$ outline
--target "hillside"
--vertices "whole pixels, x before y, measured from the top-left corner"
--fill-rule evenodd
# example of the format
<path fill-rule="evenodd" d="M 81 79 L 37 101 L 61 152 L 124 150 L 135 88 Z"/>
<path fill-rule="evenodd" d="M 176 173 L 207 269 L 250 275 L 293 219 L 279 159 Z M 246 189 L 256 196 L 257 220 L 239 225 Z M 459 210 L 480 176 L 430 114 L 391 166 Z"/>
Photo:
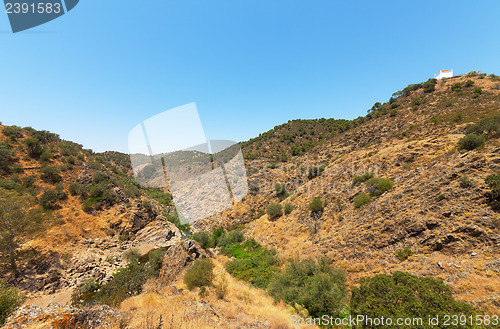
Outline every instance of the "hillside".
<path fill-rule="evenodd" d="M 74 302 L 78 308 L 22 309 L 9 324 L 15 324 L 27 315 L 38 328 L 49 327 L 63 318 L 74 327 L 80 313 L 86 319 L 95 317 L 118 328 L 127 323 L 130 328 L 182 327 L 191 328 L 289 328 L 290 315 L 319 314 L 296 303 L 273 303 L 269 282 L 291 262 L 289 258 L 301 259 L 326 257 L 345 274 L 346 291 L 350 293 L 361 286 L 361 278 L 403 271 L 417 276 L 441 279 L 450 287 L 454 298 L 493 314 L 500 312 L 500 217 L 496 195 L 486 177 L 500 173 L 500 80 L 494 75 L 470 75 L 412 85 L 395 93 L 389 101 L 377 103 L 368 111 L 368 115 L 352 121 L 328 119 L 290 121 L 241 145 L 246 161 L 250 192 L 240 203 L 221 213 L 191 225 L 198 244 L 185 236 L 190 227 L 180 225 L 168 190 L 140 187 L 133 179 L 129 156 L 115 152 L 95 153 L 52 133 L 27 128 L 0 126 L 0 191 L 11 200 L 21 200 L 27 218 L 15 241 L 20 247 L 16 252 L 17 276 L 12 268 L 6 249 L 2 248 L 0 274 L 9 285 L 18 287 L 28 294 L 27 303 L 45 308 L 50 301 L 69 302 L 72 293 L 83 287 L 93 294 L 100 291 L 123 292 L 116 286 L 127 286 L 126 296 L 92 301 L 113 306 L 116 310 Z M 207 257 L 214 266 L 214 284 L 190 291 L 182 278 L 191 265 Z M 260 282 L 236 266 L 248 256 L 253 263 L 268 262 Z M 246 242 L 237 233 L 217 236 L 217 228 L 222 226 L 229 231 L 243 232 Z M 267 208 L 273 202 L 286 210 L 274 215 Z M 151 250 L 162 251 L 156 264 Z M 478 134 L 477 138 L 463 139 L 466 134 Z M 211 241 L 199 238 L 205 230 Z M 140 286 L 128 287 L 129 283 L 138 280 Z M 217 297 L 225 285 L 224 296 Z M 245 242 L 252 247 L 244 250 Z"/>

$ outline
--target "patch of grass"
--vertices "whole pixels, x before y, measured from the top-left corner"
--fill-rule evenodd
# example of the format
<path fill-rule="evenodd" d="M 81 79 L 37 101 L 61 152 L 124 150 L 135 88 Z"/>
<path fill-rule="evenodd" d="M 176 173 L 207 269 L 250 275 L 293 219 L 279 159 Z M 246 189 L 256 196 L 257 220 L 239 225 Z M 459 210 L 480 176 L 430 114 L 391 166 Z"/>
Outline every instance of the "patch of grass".
<path fill-rule="evenodd" d="M 232 275 L 239 279 L 241 279 L 251 283 L 256 287 L 265 288 L 275 273 L 279 271 L 279 260 L 276 251 L 273 249 L 268 249 L 260 245 L 253 239 L 249 239 L 242 243 L 237 243 L 225 248 L 225 252 L 236 258 L 226 264 L 226 270 Z"/>
<path fill-rule="evenodd" d="M 393 181 L 387 178 L 371 178 L 366 182 L 368 189 L 369 193 L 373 196 L 378 196 L 391 189 L 394 185 Z"/>
<path fill-rule="evenodd" d="M 356 185 L 360 183 L 365 182 L 370 179 L 374 177 L 374 176 L 373 172 L 368 172 L 368 171 L 364 173 L 365 174 L 354 176 L 353 179 L 353 185 Z"/>
<path fill-rule="evenodd" d="M 413 252 L 411 249 L 407 248 L 403 249 L 400 249 L 395 252 L 396 256 L 400 261 L 404 261 L 408 259 L 412 254 L 413 256 Z"/>

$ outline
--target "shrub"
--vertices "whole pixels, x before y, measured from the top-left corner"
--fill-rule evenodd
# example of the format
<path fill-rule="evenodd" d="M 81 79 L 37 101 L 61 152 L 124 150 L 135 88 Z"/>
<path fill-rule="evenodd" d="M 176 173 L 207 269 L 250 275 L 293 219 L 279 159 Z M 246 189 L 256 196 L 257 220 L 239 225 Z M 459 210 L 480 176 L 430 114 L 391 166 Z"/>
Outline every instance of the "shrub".
<path fill-rule="evenodd" d="M 482 135 L 473 134 L 469 134 L 459 140 L 458 144 L 459 148 L 467 150 L 472 150 L 482 146 L 485 144 L 485 137 Z"/>
<path fill-rule="evenodd" d="M 325 204 L 324 203 L 320 198 L 314 198 L 309 204 L 309 210 L 310 210 L 312 214 L 319 213 L 321 213 L 324 209 Z"/>
<path fill-rule="evenodd" d="M 81 196 L 84 198 L 86 198 L 88 192 L 86 186 L 77 183 L 73 183 L 68 186 L 68 190 L 71 195 L 76 196 Z"/>
<path fill-rule="evenodd" d="M 359 208 L 371 202 L 371 198 L 368 194 L 364 193 L 360 193 L 353 198 L 354 206 L 355 208 Z"/>
<path fill-rule="evenodd" d="M 239 243 L 244 241 L 244 235 L 239 231 L 234 231 L 227 234 L 224 234 L 217 238 L 216 245 L 221 247 L 224 248 L 228 247 L 236 243 Z"/>
<path fill-rule="evenodd" d="M 270 203 L 266 208 L 266 212 L 271 220 L 277 219 L 278 217 L 282 216 L 282 207 L 280 203 Z"/>
<path fill-rule="evenodd" d="M 331 267 L 326 259 L 322 258 L 317 262 L 310 259 L 298 261 L 293 259 L 282 273 L 275 275 L 269 284 L 268 289 L 269 292 L 276 302 L 283 301 L 287 304 L 295 305 L 297 304 L 306 308 L 311 316 L 315 317 L 319 317 L 325 314 L 334 316 L 339 314 L 345 305 L 347 298 L 344 273 Z"/>
<path fill-rule="evenodd" d="M 226 264 L 226 270 L 232 275 L 239 279 L 249 282 L 253 285 L 261 288 L 265 288 L 275 273 L 279 271 L 279 260 L 276 251 L 273 249 L 264 248 L 253 239 L 249 239 L 242 243 L 236 243 L 224 249 L 224 251 L 235 258 Z"/>
<path fill-rule="evenodd" d="M 350 304 L 351 314 L 353 318 L 360 315 L 370 318 L 423 318 L 423 324 L 405 328 L 448 328 L 442 325 L 434 326 L 425 321 L 429 316 L 442 318 L 446 315 L 450 316 L 463 314 L 467 316 L 474 314 L 474 309 L 468 304 L 454 300 L 451 289 L 440 280 L 428 277 L 419 277 L 403 272 L 396 272 L 391 275 L 382 274 L 360 279 L 360 288 L 353 287 Z M 382 326 L 376 328 L 393 328 L 394 326 Z"/>
<path fill-rule="evenodd" d="M 494 209 L 492 210 L 500 211 L 500 173 L 498 174 L 490 175 L 485 179 L 486 185 L 487 183 L 490 189 L 491 189 L 490 196 L 490 206 Z"/>
<path fill-rule="evenodd" d="M 323 172 L 325 168 L 325 166 L 324 165 L 317 167 L 313 167 L 309 168 L 308 177 L 310 180 L 321 175 L 322 171 Z"/>
<path fill-rule="evenodd" d="M 4 127 L 2 131 L 2 134 L 8 137 L 13 141 L 17 140 L 17 138 L 21 138 L 23 136 L 22 134 L 22 130 L 20 127 L 14 126 L 10 126 L 12 127 Z"/>
<path fill-rule="evenodd" d="M 390 117 L 394 117 L 396 116 L 398 112 L 397 109 L 393 109 L 389 112 L 390 116 Z"/>
<path fill-rule="evenodd" d="M 54 184 L 59 182 L 63 179 L 62 178 L 59 174 L 59 169 L 55 168 L 57 167 L 52 167 L 46 166 L 39 170 L 42 174 L 41 178 L 48 182 Z"/>
<path fill-rule="evenodd" d="M 213 266 L 209 258 L 205 258 L 203 259 L 199 259 L 195 261 L 193 265 L 189 268 L 184 276 L 184 282 L 190 291 L 191 290 L 196 287 L 202 287 L 206 286 L 211 285 L 214 277 L 213 270 Z"/>
<path fill-rule="evenodd" d="M 48 162 L 53 157 L 51 152 L 49 151 L 51 150 L 45 149 L 41 154 L 39 160 L 43 162 Z"/>
<path fill-rule="evenodd" d="M 451 86 L 451 90 L 455 92 L 460 92 L 462 89 L 462 83 L 458 82 L 456 83 L 455 83 Z"/>
<path fill-rule="evenodd" d="M 404 261 L 408 259 L 412 254 L 413 256 L 413 251 L 410 249 L 406 248 L 404 249 L 400 249 L 396 251 L 396 256 L 400 261 Z"/>
<path fill-rule="evenodd" d="M 464 84 L 465 87 L 471 87 L 474 83 L 474 81 L 469 79 L 470 80 L 467 80 Z"/>
<path fill-rule="evenodd" d="M 25 295 L 21 291 L 14 287 L 10 287 L 0 278 L 0 327 L 4 324 L 7 318 L 20 306 L 21 306 L 25 299 Z"/>
<path fill-rule="evenodd" d="M 293 211 L 294 207 L 290 204 L 286 203 L 288 204 L 285 204 L 284 209 L 284 214 L 287 215 L 291 213 Z"/>
<path fill-rule="evenodd" d="M 14 161 L 13 157 L 15 154 L 15 152 L 9 149 L 11 148 L 6 144 L 2 143 L 0 143 L 0 170 L 7 171 L 9 170 L 9 165 Z"/>
<path fill-rule="evenodd" d="M 250 182 L 249 185 L 249 192 L 253 195 L 255 195 L 259 193 L 260 189 L 258 183 L 254 182 Z"/>
<path fill-rule="evenodd" d="M 374 196 L 378 196 L 391 189 L 392 188 L 394 184 L 392 180 L 385 178 L 371 178 L 371 179 L 367 181 L 368 190 L 371 195 Z"/>
<path fill-rule="evenodd" d="M 205 249 L 206 249 L 210 242 L 210 235 L 205 231 L 200 231 L 202 232 L 197 232 L 193 234 L 193 240 L 194 240 L 199 243 L 202 248 Z"/>
<path fill-rule="evenodd" d="M 23 178 L 22 185 L 27 188 L 32 187 L 33 187 L 36 180 L 37 179 L 33 176 L 26 176 L 24 177 Z"/>
<path fill-rule="evenodd" d="M 434 91 L 435 91 L 435 85 L 437 84 L 437 80 L 435 79 L 430 79 L 424 83 L 423 84 L 424 92 L 426 93 L 430 93 Z"/>
<path fill-rule="evenodd" d="M 466 134 L 484 135 L 488 138 L 496 137 L 500 136 L 500 114 L 497 114 L 490 117 L 485 118 L 474 124 L 467 126 L 465 130 Z"/>
<path fill-rule="evenodd" d="M 460 122 L 462 120 L 463 116 L 462 112 L 457 113 L 453 118 L 453 121 L 458 122 Z"/>
<path fill-rule="evenodd" d="M 475 98 L 479 97 L 482 93 L 482 89 L 479 87 L 478 87 L 474 89 L 474 93 L 473 97 Z"/>
<path fill-rule="evenodd" d="M 43 193 L 40 198 L 40 205 L 45 209 L 57 209 L 58 207 L 58 201 L 66 199 L 67 197 L 66 193 L 56 190 L 48 190 Z"/>
<path fill-rule="evenodd" d="M 39 140 L 35 138 L 27 138 L 24 142 L 26 146 L 28 154 L 31 158 L 38 159 L 42 153 L 43 149 L 41 144 Z"/>
<path fill-rule="evenodd" d="M 473 184 L 469 177 L 466 175 L 465 175 L 461 177 L 460 182 L 460 186 L 463 188 L 468 188 L 473 186 Z"/>
<path fill-rule="evenodd" d="M 268 166 L 269 169 L 276 169 L 278 167 L 277 163 L 270 163 Z"/>
<path fill-rule="evenodd" d="M 373 178 L 374 174 L 371 172 L 366 172 L 362 175 L 360 175 L 354 176 L 353 181 L 353 185 L 356 185 L 360 183 L 365 182 L 370 179 Z"/>

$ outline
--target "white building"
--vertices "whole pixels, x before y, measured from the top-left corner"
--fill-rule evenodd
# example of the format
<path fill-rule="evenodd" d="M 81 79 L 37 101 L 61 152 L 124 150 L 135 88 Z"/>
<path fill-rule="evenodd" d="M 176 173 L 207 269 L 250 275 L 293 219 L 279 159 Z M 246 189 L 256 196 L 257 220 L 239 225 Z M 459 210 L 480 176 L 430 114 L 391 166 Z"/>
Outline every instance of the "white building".
<path fill-rule="evenodd" d="M 445 78 L 449 78 L 453 77 L 453 70 L 442 70 L 438 73 L 440 74 L 435 74 L 435 78 L 438 80 Z"/>

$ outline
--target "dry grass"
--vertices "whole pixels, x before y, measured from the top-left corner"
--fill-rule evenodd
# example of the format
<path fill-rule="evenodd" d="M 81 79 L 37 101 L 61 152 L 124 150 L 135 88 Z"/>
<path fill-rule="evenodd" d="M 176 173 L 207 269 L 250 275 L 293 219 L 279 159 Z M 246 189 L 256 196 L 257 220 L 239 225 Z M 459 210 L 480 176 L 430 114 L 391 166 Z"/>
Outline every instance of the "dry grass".
<path fill-rule="evenodd" d="M 226 286 L 226 292 L 224 298 L 220 299 L 217 295 L 214 288 L 208 288 L 209 295 L 202 299 L 198 294 L 198 290 L 188 291 L 182 282 L 178 282 L 175 286 L 161 287 L 156 282 L 149 282 L 144 293 L 139 296 L 130 298 L 123 302 L 120 310 L 133 313 L 129 327 L 142 329 L 155 328 L 159 323 L 160 315 L 164 324 L 163 328 L 199 329 L 212 328 L 249 328 L 261 326 L 262 328 L 279 329 L 289 328 L 290 318 L 291 313 L 283 303 L 274 304 L 272 298 L 266 294 L 263 290 L 251 287 L 247 283 L 237 280 L 229 275 L 223 268 L 223 264 L 226 260 L 224 256 L 218 256 L 214 261 L 215 282 L 219 283 L 224 282 Z M 303 328 L 317 328 L 312 326 L 304 326 Z"/>

